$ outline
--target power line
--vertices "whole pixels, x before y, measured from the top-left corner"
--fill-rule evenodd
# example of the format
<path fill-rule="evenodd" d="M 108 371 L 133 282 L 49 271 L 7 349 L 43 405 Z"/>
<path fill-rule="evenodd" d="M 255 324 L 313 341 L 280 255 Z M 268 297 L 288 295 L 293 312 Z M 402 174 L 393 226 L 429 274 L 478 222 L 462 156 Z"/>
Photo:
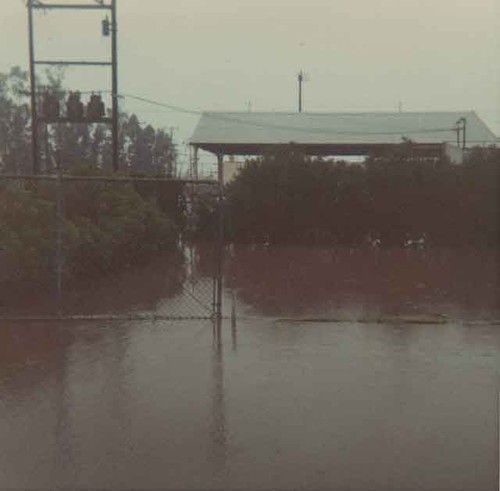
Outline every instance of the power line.
<path fill-rule="evenodd" d="M 401 135 L 431 133 L 456 131 L 456 127 L 446 128 L 426 128 L 414 130 L 387 131 L 375 132 L 338 131 L 319 128 L 302 128 L 294 126 L 280 125 L 244 120 L 232 117 L 214 113 L 200 111 L 162 102 L 147 98 L 130 94 L 122 93 L 120 97 L 131 99 L 165 108 L 172 111 L 199 116 L 204 115 L 205 117 L 222 121 L 244 125 L 265 128 L 279 129 L 292 131 L 296 131 L 304 133 L 314 133 L 344 135 Z"/>
<path fill-rule="evenodd" d="M 120 97 L 125 98 L 131 99 L 147 103 L 174 111 L 189 114 L 196 115 L 198 116 L 204 113 L 202 111 L 189 109 L 178 106 L 157 101 L 147 98 L 130 94 L 122 93 L 121 92 Z"/>
<path fill-rule="evenodd" d="M 230 117 L 219 114 L 193 109 L 186 108 L 181 106 L 170 104 L 144 97 L 125 93 L 120 93 L 118 98 L 135 100 L 173 111 L 191 115 L 199 116 L 203 115 L 206 117 L 227 122 L 256 127 L 296 131 L 304 133 L 313 133 L 343 135 L 349 136 L 352 135 L 401 135 L 431 133 L 436 133 L 456 131 L 456 127 L 446 128 L 427 128 L 412 130 L 369 132 L 343 131 L 337 131 L 320 128 L 302 128 L 294 126 L 283 125 L 279 125 L 239 119 L 235 117 Z M 108 90 L 90 90 L 86 91 L 78 91 L 82 94 L 103 94 L 113 92 Z M 67 91 L 61 90 L 60 93 L 64 93 Z M 356 116 L 356 112 L 351 115 Z M 140 124 L 146 124 L 144 121 Z"/>

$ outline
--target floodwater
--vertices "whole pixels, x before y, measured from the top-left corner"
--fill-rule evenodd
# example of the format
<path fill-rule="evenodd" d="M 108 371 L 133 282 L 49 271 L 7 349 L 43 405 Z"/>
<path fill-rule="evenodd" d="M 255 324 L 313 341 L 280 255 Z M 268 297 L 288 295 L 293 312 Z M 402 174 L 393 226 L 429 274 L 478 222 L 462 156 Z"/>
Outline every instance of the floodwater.
<path fill-rule="evenodd" d="M 496 490 L 498 485 L 498 364 L 500 347 L 498 255 L 490 251 L 375 251 L 290 248 L 273 249 L 241 247 L 228 249 L 225 268 L 225 313 L 230 314 L 234 298 L 236 326 L 224 318 L 220 342 L 214 341 L 211 321 L 137 321 L 5 322 L 0 325 L 0 489 L 96 488 L 101 489 L 280 489 L 397 490 Z M 110 284 L 79 298 L 85 310 L 103 311 L 110 297 L 113 313 L 150 312 L 167 315 L 177 298 L 196 295 L 155 280 L 148 283 L 151 271 L 144 277 L 137 273 Z M 129 291 L 137 291 L 137 302 Z"/>

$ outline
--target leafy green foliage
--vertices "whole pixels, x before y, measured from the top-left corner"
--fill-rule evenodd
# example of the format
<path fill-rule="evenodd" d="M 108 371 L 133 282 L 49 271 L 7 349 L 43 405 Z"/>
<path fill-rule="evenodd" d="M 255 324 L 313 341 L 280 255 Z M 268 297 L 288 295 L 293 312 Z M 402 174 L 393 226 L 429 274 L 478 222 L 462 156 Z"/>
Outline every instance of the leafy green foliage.
<path fill-rule="evenodd" d="M 82 181 L 63 183 L 62 196 L 63 218 L 60 231 L 65 277 L 76 278 L 100 275 L 146 261 L 159 252 L 175 252 L 180 233 L 174 222 L 159 207 L 154 197 L 145 198 L 138 193 L 130 183 Z M 0 190 L 0 247 L 15 263 L 16 279 L 29 279 L 48 277 L 54 267 L 58 233 L 56 207 L 57 191 L 55 182 L 24 185 L 4 185 Z"/>
<path fill-rule="evenodd" d="M 41 125 L 38 137 L 41 169 L 45 172 L 51 172 L 59 165 L 64 171 L 83 166 L 96 166 L 101 169 L 110 169 L 112 165 L 112 140 L 109 126 L 102 124 L 58 124 L 56 125 Z M 0 173 L 30 174 L 32 170 L 31 137 L 31 115 L 29 101 L 29 86 L 27 72 L 15 67 L 8 73 L 0 73 Z M 175 170 L 176 154 L 171 135 L 162 129 L 156 129 L 149 125 L 144 126 L 134 114 L 119 113 L 119 158 L 121 168 L 150 172 L 172 176 Z M 60 70 L 48 70 L 39 80 L 38 91 L 46 91 L 57 99 L 63 112 L 66 105 L 67 92 L 64 86 L 64 72 Z M 82 101 L 86 103 L 90 95 L 84 95 Z"/>
<path fill-rule="evenodd" d="M 60 228 L 56 211 L 57 191 L 55 182 L 19 183 L 0 183 L 0 252 L 14 265 L 11 269 L 18 279 L 31 279 L 50 275 L 56 263 L 55 254 L 58 234 L 62 239 L 62 251 L 64 258 L 64 273 L 68 278 L 95 275 L 143 261 L 158 251 L 174 251 L 183 222 L 182 188 L 170 184 L 83 182 L 64 182 L 62 194 L 63 219 Z M 111 167 L 111 135 L 106 125 L 58 124 L 41 128 L 39 136 L 42 171 L 50 173 L 58 164 L 63 172 L 80 175 L 107 176 Z M 32 174 L 29 87 L 27 72 L 15 67 L 8 73 L 0 73 L 0 173 L 17 174 Z M 136 116 L 120 113 L 119 155 L 124 174 L 172 175 L 175 163 L 175 152 L 170 135 L 149 125 L 143 129 Z M 59 100 L 60 107 L 65 109 L 64 71 L 54 70 L 46 73 L 37 90 L 46 90 Z"/>
<path fill-rule="evenodd" d="M 227 189 L 227 236 L 235 242 L 312 243 L 355 245 L 378 241 L 383 245 L 402 245 L 410 241 L 424 238 L 427 244 L 448 245 L 492 246 L 498 244 L 500 215 L 499 202 L 500 153 L 498 149 L 473 149 L 466 165 L 453 165 L 446 161 L 436 161 L 409 154 L 404 144 L 393 154 L 369 159 L 361 166 L 310 159 L 293 151 L 285 151 L 249 162 Z"/>
<path fill-rule="evenodd" d="M 47 200 L 34 198 L 33 192 L 14 186 L 3 186 L 0 190 L 0 222 L 2 226 L 0 230 L 0 249 L 6 252 L 17 267 L 13 269 L 17 276 L 21 278 L 40 275 L 49 268 L 50 253 L 52 248 L 50 231 L 53 227 L 52 219 L 53 215 L 53 204 Z"/>
<path fill-rule="evenodd" d="M 29 145 L 30 131 L 30 110 L 26 98 L 23 94 L 28 90 L 28 80 L 27 73 L 16 67 L 11 70 L 8 74 L 0 73 L 0 168 L 9 173 L 16 172 L 22 172 L 31 167 L 31 157 Z"/>
<path fill-rule="evenodd" d="M 79 241 L 70 252 L 70 261 L 77 272 L 82 273 L 92 270 L 106 270 L 126 267 L 146 259 L 157 252 L 174 249 L 178 234 L 173 222 L 159 210 L 154 201 L 142 198 L 129 183 L 88 183 L 74 183 L 66 190 L 65 209 L 66 216 L 79 230 Z"/>

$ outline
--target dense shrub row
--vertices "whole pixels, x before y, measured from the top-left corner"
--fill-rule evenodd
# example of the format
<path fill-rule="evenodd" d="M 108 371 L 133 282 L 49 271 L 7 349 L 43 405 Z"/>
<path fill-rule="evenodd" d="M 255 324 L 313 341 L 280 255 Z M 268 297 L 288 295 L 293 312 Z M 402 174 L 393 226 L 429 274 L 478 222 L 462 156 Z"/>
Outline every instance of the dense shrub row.
<path fill-rule="evenodd" d="M 408 158 L 403 149 L 398 154 L 369 160 L 362 165 L 351 165 L 307 158 L 292 150 L 250 161 L 227 189 L 225 202 L 226 240 L 234 242 L 314 244 L 355 246 L 370 243 L 385 246 L 399 246 L 417 242 L 430 246 L 454 246 L 497 247 L 499 243 L 499 177 L 500 161 L 498 149 L 474 149 L 464 165 L 453 165 L 448 162 Z M 181 237 L 188 240 L 214 239 L 217 227 L 216 200 L 208 189 L 186 206 L 182 185 L 173 183 L 121 183 L 86 181 L 64 181 L 62 203 L 64 218 L 61 237 L 65 278 L 75 278 L 99 275 L 145 261 L 160 251 L 177 251 Z M 54 269 L 58 235 L 56 201 L 56 182 L 20 182 L 0 183 L 0 281 L 5 280 L 6 271 L 17 279 L 31 279 L 51 275 Z M 72 172 L 98 174 L 104 171 L 87 168 Z M 13 267 L 5 269 L 6 262 Z"/>
<path fill-rule="evenodd" d="M 15 275 L 15 279 L 28 279 L 41 278 L 50 275 L 55 266 L 55 255 L 59 237 L 64 259 L 64 273 L 66 278 L 75 278 L 95 276 L 139 263 L 162 251 L 175 251 L 178 243 L 180 225 L 177 198 L 180 190 L 170 185 L 167 189 L 154 188 L 127 183 L 76 181 L 65 181 L 62 186 L 62 208 L 63 224 L 58 234 L 57 221 L 57 191 L 55 183 L 4 183 L 0 189 L 0 250 L 15 267 L 11 269 Z"/>
<path fill-rule="evenodd" d="M 498 246 L 500 213 L 499 200 L 500 154 L 498 149 L 473 149 L 464 165 L 454 165 L 444 160 L 422 159 L 413 158 L 403 146 L 392 155 L 368 159 L 363 165 L 350 165 L 343 163 L 309 159 L 294 151 L 285 151 L 248 162 L 227 190 L 227 238 L 233 242 L 308 243 L 359 245 L 368 242 L 391 246 L 420 241 L 428 245 L 465 246 Z"/>

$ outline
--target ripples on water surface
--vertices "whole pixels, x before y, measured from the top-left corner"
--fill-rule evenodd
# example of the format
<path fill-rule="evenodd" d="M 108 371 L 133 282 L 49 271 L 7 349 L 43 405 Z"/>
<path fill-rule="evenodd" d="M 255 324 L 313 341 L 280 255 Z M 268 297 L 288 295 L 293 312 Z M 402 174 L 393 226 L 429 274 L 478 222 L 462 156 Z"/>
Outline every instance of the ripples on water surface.
<path fill-rule="evenodd" d="M 93 323 L 4 323 L 0 328 L 0 487 L 15 489 L 63 487 L 113 489 L 150 488 L 201 488 L 407 490 L 496 490 L 497 450 L 496 377 L 500 344 L 497 255 L 472 251 L 339 251 L 292 248 L 276 250 L 240 248 L 229 251 L 226 267 L 226 309 L 230 310 L 230 291 L 235 290 L 238 315 L 237 332 L 224 320 L 222 344 L 213 343 L 212 326 L 208 321 Z M 127 307 L 114 300 L 114 312 L 153 308 L 162 313 L 169 304 L 148 281 L 149 276 L 136 276 L 121 288 Z M 100 312 L 106 307 L 106 288 L 86 302 Z M 150 299 L 129 292 L 150 289 Z M 119 298 L 114 284 L 109 298 Z M 172 287 L 165 295 L 179 295 Z"/>

